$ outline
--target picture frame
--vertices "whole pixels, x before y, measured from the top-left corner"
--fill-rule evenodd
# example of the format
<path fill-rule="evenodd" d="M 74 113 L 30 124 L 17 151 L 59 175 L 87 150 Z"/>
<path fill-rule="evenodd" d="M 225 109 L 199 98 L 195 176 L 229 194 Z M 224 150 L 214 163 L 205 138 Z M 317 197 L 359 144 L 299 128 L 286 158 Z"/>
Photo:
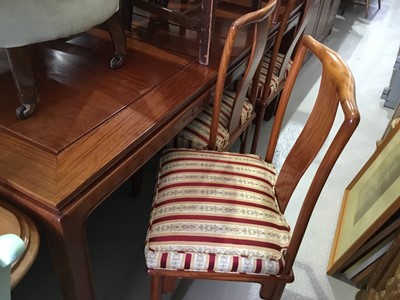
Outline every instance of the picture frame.
<path fill-rule="evenodd" d="M 400 208 L 400 125 L 399 122 L 387 134 L 385 138 L 378 146 L 376 150 L 345 190 L 327 269 L 327 274 L 356 285 L 348 275 L 349 268 L 360 263 L 360 259 L 365 259 L 366 254 L 389 236 L 399 227 L 398 223 Z M 379 255 L 374 259 L 379 259 Z M 374 262 L 370 260 L 370 265 Z"/>

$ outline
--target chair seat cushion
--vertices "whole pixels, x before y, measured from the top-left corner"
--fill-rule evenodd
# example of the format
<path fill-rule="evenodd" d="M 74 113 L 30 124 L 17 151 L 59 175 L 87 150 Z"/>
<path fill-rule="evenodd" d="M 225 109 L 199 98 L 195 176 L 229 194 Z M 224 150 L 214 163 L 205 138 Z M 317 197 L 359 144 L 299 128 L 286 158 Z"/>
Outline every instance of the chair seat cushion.
<path fill-rule="evenodd" d="M 282 64 L 284 59 L 285 59 L 285 55 L 279 52 L 275 63 L 271 80 L 270 85 L 270 90 L 267 97 L 269 97 L 277 91 L 280 84 L 279 75 Z M 262 62 L 261 72 L 260 77 L 258 84 L 258 93 L 257 91 L 258 99 L 262 97 L 263 90 L 268 70 L 270 60 L 272 52 L 268 51 L 264 56 Z M 283 77 L 281 81 L 286 80 L 287 76 L 293 62 L 290 60 L 287 67 Z"/>
<path fill-rule="evenodd" d="M 290 241 L 290 228 L 280 211 L 274 195 L 274 187 L 276 176 L 274 166 L 264 161 L 256 155 L 211 151 L 205 150 L 201 151 L 189 149 L 166 149 L 162 155 L 156 193 L 151 213 L 145 248 L 146 265 L 150 269 L 160 269 L 259 274 L 280 275 L 285 266 L 284 255 Z"/>
<path fill-rule="evenodd" d="M 179 148 L 189 148 L 201 150 L 203 149 L 207 149 L 209 139 L 213 108 L 213 104 L 211 104 L 203 111 L 182 130 L 177 134 L 175 141 L 175 146 Z M 216 145 L 215 150 L 221 151 L 229 144 L 229 133 L 227 129 L 229 122 L 231 111 L 234 103 L 235 93 L 231 91 L 225 91 L 222 98 L 221 107 L 220 119 L 218 127 Z M 242 109 L 240 121 L 240 126 L 244 124 L 251 116 L 253 112 L 253 106 L 246 98 Z"/>
<path fill-rule="evenodd" d="M 0 17 L 0 47 L 8 48 L 22 46 L 35 43 L 66 37 L 83 32 L 97 25 L 102 23 L 112 16 L 119 8 L 119 0 L 48 0 L 23 1 L 19 0 L 7 0 L 1 2 Z"/>
<path fill-rule="evenodd" d="M 274 67 L 273 74 L 279 77 L 279 75 L 281 68 L 283 62 L 285 58 L 285 54 L 281 53 L 278 53 L 276 61 Z M 269 51 L 264 55 L 263 62 L 263 66 L 268 68 L 268 67 L 272 53 Z M 284 74 L 284 79 L 288 78 L 287 77 L 293 62 L 291 61 L 293 60 L 289 60 L 289 61 Z"/>

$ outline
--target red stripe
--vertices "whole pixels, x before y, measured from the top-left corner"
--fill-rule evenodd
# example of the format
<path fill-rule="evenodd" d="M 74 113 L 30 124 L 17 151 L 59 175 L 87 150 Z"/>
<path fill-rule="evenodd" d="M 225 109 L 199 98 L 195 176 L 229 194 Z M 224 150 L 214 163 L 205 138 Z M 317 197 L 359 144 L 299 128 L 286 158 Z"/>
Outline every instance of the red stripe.
<path fill-rule="evenodd" d="M 249 163 L 240 162 L 234 161 L 228 161 L 222 160 L 217 158 L 217 159 L 198 157 L 188 158 L 182 157 L 178 157 L 180 158 L 177 158 L 166 161 L 163 162 L 163 166 L 170 163 L 178 161 L 201 161 L 219 163 L 217 162 L 232 165 L 238 165 L 251 167 L 260 169 L 264 170 L 273 174 L 275 174 L 275 172 L 274 171 L 270 169 L 260 165 L 256 165 Z"/>
<path fill-rule="evenodd" d="M 183 168 L 185 169 L 176 170 L 168 172 L 163 173 L 160 177 L 161 178 L 171 175 L 179 173 L 184 173 L 188 172 L 195 173 L 206 173 L 208 172 L 212 174 L 219 174 L 237 176 L 248 178 L 249 178 L 263 182 L 272 187 L 273 185 L 269 180 L 259 176 L 257 176 L 246 174 L 234 172 L 225 171 L 213 170 L 195 169 Z"/>
<path fill-rule="evenodd" d="M 190 266 L 192 254 L 188 253 L 189 254 L 186 254 L 185 260 L 184 269 L 190 269 Z"/>
<path fill-rule="evenodd" d="M 204 126 L 206 127 L 210 130 L 211 125 L 202 120 L 198 118 L 195 120 L 200 123 Z M 221 137 L 222 138 L 224 137 L 223 134 L 219 131 L 217 131 L 217 136 Z"/>
<path fill-rule="evenodd" d="M 166 185 L 163 187 L 158 189 L 158 193 L 164 191 L 168 189 L 174 188 L 187 187 L 187 186 L 191 187 L 195 184 L 197 188 L 202 187 L 203 187 L 224 188 L 238 190 L 246 191 L 255 193 L 263 195 L 268 197 L 272 196 L 267 192 L 256 189 L 246 187 L 242 186 L 231 185 L 225 184 L 221 184 L 209 182 L 199 182 L 193 183 L 195 182 L 190 182 L 188 183 L 178 183 L 174 184 Z"/>
<path fill-rule="evenodd" d="M 206 110 L 202 112 L 207 115 L 208 115 L 211 120 L 212 118 L 212 112 L 210 112 Z M 221 117 L 218 122 L 220 126 L 221 125 L 222 127 L 226 127 L 224 123 L 223 124 Z M 209 125 L 208 123 L 207 126 L 211 127 L 210 123 Z"/>
<path fill-rule="evenodd" d="M 268 206 L 261 204 L 254 203 L 243 201 L 230 200 L 215 198 L 201 198 L 192 197 L 188 198 L 179 198 L 167 200 L 159 203 L 154 204 L 154 208 L 159 207 L 164 205 L 168 205 L 174 203 L 188 202 L 191 203 L 195 202 L 208 203 L 212 203 L 236 205 L 241 205 L 245 206 L 258 208 L 268 210 L 275 213 L 279 213 L 274 209 Z"/>
<path fill-rule="evenodd" d="M 231 116 L 232 106 L 224 100 L 224 98 L 223 97 L 222 102 L 220 113 L 226 120 L 229 120 Z"/>
<path fill-rule="evenodd" d="M 168 253 L 163 253 L 161 257 L 160 266 L 162 268 L 166 268 L 167 263 Z"/>
<path fill-rule="evenodd" d="M 262 268 L 262 261 L 261 259 L 257 259 L 256 262 L 256 268 L 254 272 L 255 273 L 260 273 Z"/>
<path fill-rule="evenodd" d="M 157 218 L 153 220 L 152 224 L 174 220 L 192 220 L 213 221 L 228 222 L 235 223 L 250 224 L 271 227 L 280 230 L 284 230 L 289 231 L 288 227 L 269 222 L 243 218 L 237 218 L 229 216 L 227 217 L 220 216 L 202 215 L 185 215 L 176 215 L 161 217 Z"/>
<path fill-rule="evenodd" d="M 209 260 L 208 271 L 212 271 L 214 270 L 215 260 L 215 256 L 217 256 L 213 253 L 210 253 L 209 256 Z"/>
<path fill-rule="evenodd" d="M 202 140 L 207 144 L 208 142 L 208 137 L 206 137 L 202 136 L 199 132 L 196 131 L 191 129 L 192 128 L 187 127 L 183 130 L 185 130 L 198 138 Z"/>
<path fill-rule="evenodd" d="M 234 256 L 233 259 L 232 265 L 231 272 L 237 272 L 239 262 L 239 258 L 238 256 Z"/>
<path fill-rule="evenodd" d="M 273 249 L 280 251 L 281 247 L 273 243 L 265 242 L 254 240 L 241 239 L 225 238 L 216 237 L 202 236 L 191 236 L 170 235 L 166 236 L 153 237 L 149 239 L 149 243 L 158 242 L 196 242 L 207 243 L 222 244 L 245 245 L 250 246 L 263 247 Z"/>

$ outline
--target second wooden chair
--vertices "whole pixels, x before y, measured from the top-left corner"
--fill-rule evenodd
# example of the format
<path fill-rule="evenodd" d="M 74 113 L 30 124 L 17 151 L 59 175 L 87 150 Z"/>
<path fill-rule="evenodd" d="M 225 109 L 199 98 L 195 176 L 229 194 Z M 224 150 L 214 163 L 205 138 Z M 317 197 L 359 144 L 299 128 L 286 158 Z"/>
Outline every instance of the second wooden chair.
<path fill-rule="evenodd" d="M 274 40 L 274 45 L 272 49 L 267 51 L 264 55 L 261 66 L 259 80 L 253 82 L 258 82 L 258 90 L 256 94 L 257 99 L 256 104 L 256 123 L 251 150 L 251 153 L 256 153 L 260 132 L 264 119 L 269 119 L 275 109 L 280 94 L 285 84 L 292 62 L 292 58 L 298 42 L 303 33 L 308 21 L 308 12 L 310 0 L 290 0 L 286 1 L 281 1 L 277 10 L 279 28 Z M 266 114 L 268 108 L 268 117 Z"/>
<path fill-rule="evenodd" d="M 272 13 L 275 7 L 275 1 L 271 1 L 267 6 L 253 15 L 246 15 L 233 22 L 229 30 L 226 40 L 219 67 L 215 93 L 214 101 L 178 134 L 175 141 L 175 146 L 180 148 L 209 149 L 221 151 L 229 149 L 231 145 L 235 142 L 251 123 L 255 116 L 254 109 L 254 105 L 247 97 L 248 90 L 262 57 L 265 48 L 272 17 Z M 238 31 L 256 22 L 257 20 L 253 33 L 253 40 L 246 70 L 242 79 L 236 92 L 226 90 L 226 79 L 229 65 Z M 265 17 L 262 19 L 257 19 L 261 16 Z M 252 92 L 256 92 L 255 88 Z"/>

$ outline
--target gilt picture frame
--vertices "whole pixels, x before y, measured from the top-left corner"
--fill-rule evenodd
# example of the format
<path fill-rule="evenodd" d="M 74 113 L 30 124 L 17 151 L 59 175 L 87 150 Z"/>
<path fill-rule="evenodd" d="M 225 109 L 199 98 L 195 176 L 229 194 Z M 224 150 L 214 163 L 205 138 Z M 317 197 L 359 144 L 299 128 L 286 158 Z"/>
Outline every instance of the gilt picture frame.
<path fill-rule="evenodd" d="M 387 135 L 367 162 L 355 177 L 345 190 L 328 265 L 327 274 L 336 277 L 342 277 L 337 273 L 344 273 L 346 267 L 357 262 L 351 260 L 357 257 L 357 253 L 367 241 L 371 240 L 374 236 L 383 229 L 383 225 L 387 226 L 388 220 L 392 220 L 395 215 L 399 213 L 400 209 L 400 123 L 398 123 Z"/>

